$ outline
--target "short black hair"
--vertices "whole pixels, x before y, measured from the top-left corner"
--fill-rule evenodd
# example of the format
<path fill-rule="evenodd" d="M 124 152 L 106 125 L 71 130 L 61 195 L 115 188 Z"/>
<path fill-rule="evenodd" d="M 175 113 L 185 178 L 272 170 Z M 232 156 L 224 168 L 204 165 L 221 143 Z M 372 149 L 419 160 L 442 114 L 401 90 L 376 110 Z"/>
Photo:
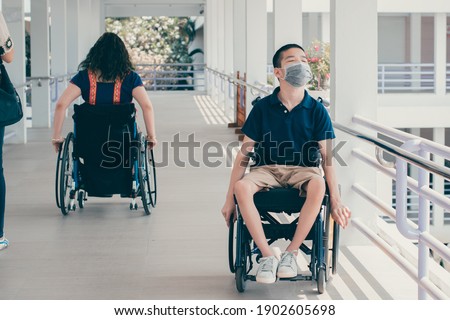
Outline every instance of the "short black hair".
<path fill-rule="evenodd" d="M 301 46 L 297 44 L 291 43 L 292 44 L 287 44 L 278 49 L 275 53 L 272 60 L 273 66 L 275 68 L 280 68 L 281 66 L 281 61 L 282 53 L 292 48 L 298 48 L 305 52 L 305 51 Z"/>

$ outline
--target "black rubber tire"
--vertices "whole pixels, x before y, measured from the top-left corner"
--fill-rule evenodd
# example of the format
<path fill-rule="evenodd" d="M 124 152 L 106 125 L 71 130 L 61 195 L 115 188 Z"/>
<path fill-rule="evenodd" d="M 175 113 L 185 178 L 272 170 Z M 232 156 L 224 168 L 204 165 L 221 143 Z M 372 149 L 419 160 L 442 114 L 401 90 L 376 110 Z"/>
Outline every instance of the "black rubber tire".
<path fill-rule="evenodd" d="M 229 268 L 231 273 L 235 273 L 236 272 L 235 267 L 235 256 L 234 252 L 236 244 L 234 229 L 236 225 L 234 221 L 234 217 L 232 215 L 230 218 L 229 232 L 228 243 L 228 258 Z"/>
<path fill-rule="evenodd" d="M 74 137 L 71 131 L 67 136 L 64 143 L 61 163 L 59 183 L 60 184 L 59 197 L 60 208 L 63 215 L 67 215 L 71 208 L 69 208 L 70 202 L 70 193 L 68 190 L 71 186 L 72 180 L 73 160 L 72 156 L 74 143 Z"/>
<path fill-rule="evenodd" d="M 156 170 L 154 158 L 154 154 L 152 149 L 148 149 L 147 145 L 145 147 L 146 149 L 145 153 L 147 165 L 147 177 L 148 189 L 150 193 L 150 199 L 152 207 L 155 207 L 157 202 L 157 189 Z"/>
<path fill-rule="evenodd" d="M 333 275 L 337 273 L 338 263 L 339 247 L 340 227 L 338 224 L 334 222 L 333 233 L 333 242 L 332 261 L 332 273 Z"/>
<path fill-rule="evenodd" d="M 56 166 L 55 185 L 55 194 L 56 204 L 59 209 L 60 207 L 60 194 L 59 196 L 60 188 L 60 171 L 59 173 L 61 166 L 61 156 L 62 148 L 61 146 L 58 152 Z"/>
<path fill-rule="evenodd" d="M 151 199 L 148 180 L 148 166 L 146 154 L 146 145 L 145 136 L 144 138 L 141 132 L 139 135 L 140 142 L 144 144 L 141 148 L 138 158 L 138 174 L 140 194 L 145 214 L 150 216 L 151 212 Z"/>
<path fill-rule="evenodd" d="M 239 293 L 240 292 L 244 292 L 246 288 L 246 281 L 245 276 L 246 278 L 246 273 L 245 266 L 241 266 L 243 267 L 237 267 L 235 273 L 236 287 Z"/>
<path fill-rule="evenodd" d="M 317 279 L 317 284 L 318 292 L 319 294 L 323 294 L 325 292 L 326 284 L 326 280 L 325 269 L 319 267 Z"/>
<path fill-rule="evenodd" d="M 78 197 L 77 195 L 78 205 L 80 209 L 84 208 L 84 201 L 85 191 L 80 191 L 82 190 L 78 191 Z"/>

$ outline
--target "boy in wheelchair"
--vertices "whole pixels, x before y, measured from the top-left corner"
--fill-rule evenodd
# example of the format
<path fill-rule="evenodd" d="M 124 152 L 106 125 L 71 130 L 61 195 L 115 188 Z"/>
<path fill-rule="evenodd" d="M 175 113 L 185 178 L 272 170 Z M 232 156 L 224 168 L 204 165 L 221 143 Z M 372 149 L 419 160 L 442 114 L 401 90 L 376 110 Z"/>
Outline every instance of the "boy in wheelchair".
<path fill-rule="evenodd" d="M 228 191 L 222 213 L 229 227 L 231 216 L 236 214 L 235 196 L 247 228 L 262 256 L 255 280 L 260 283 L 273 283 L 277 278 L 292 278 L 298 275 L 296 256 L 299 248 L 307 236 L 319 212 L 326 189 L 326 184 L 319 167 L 315 167 L 310 158 L 313 150 L 319 150 L 322 158 L 322 167 L 326 177 L 329 191 L 332 218 L 345 229 L 351 214 L 350 210 L 342 204 L 339 193 L 334 169 L 332 165 L 331 139 L 335 138 L 332 124 L 327 111 L 323 105 L 311 97 L 305 89 L 305 85 L 310 81 L 312 76 L 303 47 L 295 44 L 288 44 L 278 49 L 273 58 L 274 73 L 281 85 L 270 95 L 260 100 L 255 104 L 242 129 L 245 135 L 241 149 L 236 158 L 232 172 Z M 301 210 L 296 229 L 292 240 L 278 262 L 268 243 L 263 229 L 260 215 L 253 201 L 254 194 L 262 190 L 279 187 L 290 187 L 299 189 L 300 194 L 306 193 L 306 200 Z M 248 174 L 244 176 L 249 160 L 249 153 L 254 149 L 257 161 Z"/>

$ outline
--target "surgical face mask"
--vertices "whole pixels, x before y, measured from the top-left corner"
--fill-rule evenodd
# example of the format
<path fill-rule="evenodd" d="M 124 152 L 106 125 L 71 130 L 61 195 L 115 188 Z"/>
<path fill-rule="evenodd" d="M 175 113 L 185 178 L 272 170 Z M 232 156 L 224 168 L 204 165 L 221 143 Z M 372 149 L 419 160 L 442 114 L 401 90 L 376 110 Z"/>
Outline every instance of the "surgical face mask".
<path fill-rule="evenodd" d="M 308 64 L 300 62 L 295 62 L 285 66 L 285 76 L 284 80 L 294 87 L 301 87 L 307 84 L 312 78 L 312 73 L 310 68 Z"/>

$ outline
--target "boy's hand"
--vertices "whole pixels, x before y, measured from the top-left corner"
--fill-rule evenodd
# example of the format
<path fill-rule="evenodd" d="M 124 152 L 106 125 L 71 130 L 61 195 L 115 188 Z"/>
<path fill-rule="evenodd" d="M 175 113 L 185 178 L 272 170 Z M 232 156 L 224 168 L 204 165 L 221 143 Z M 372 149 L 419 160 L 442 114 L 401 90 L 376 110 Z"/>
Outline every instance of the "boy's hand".
<path fill-rule="evenodd" d="M 231 200 L 227 199 L 221 211 L 224 218 L 228 227 L 230 227 L 230 219 L 233 214 L 233 221 L 236 221 L 236 206 L 234 202 L 234 201 L 233 197 Z"/>
<path fill-rule="evenodd" d="M 345 229 L 348 224 L 349 221 L 351 216 L 351 212 L 349 208 L 341 204 L 338 204 L 331 207 L 331 213 L 332 217 L 339 225 Z"/>

